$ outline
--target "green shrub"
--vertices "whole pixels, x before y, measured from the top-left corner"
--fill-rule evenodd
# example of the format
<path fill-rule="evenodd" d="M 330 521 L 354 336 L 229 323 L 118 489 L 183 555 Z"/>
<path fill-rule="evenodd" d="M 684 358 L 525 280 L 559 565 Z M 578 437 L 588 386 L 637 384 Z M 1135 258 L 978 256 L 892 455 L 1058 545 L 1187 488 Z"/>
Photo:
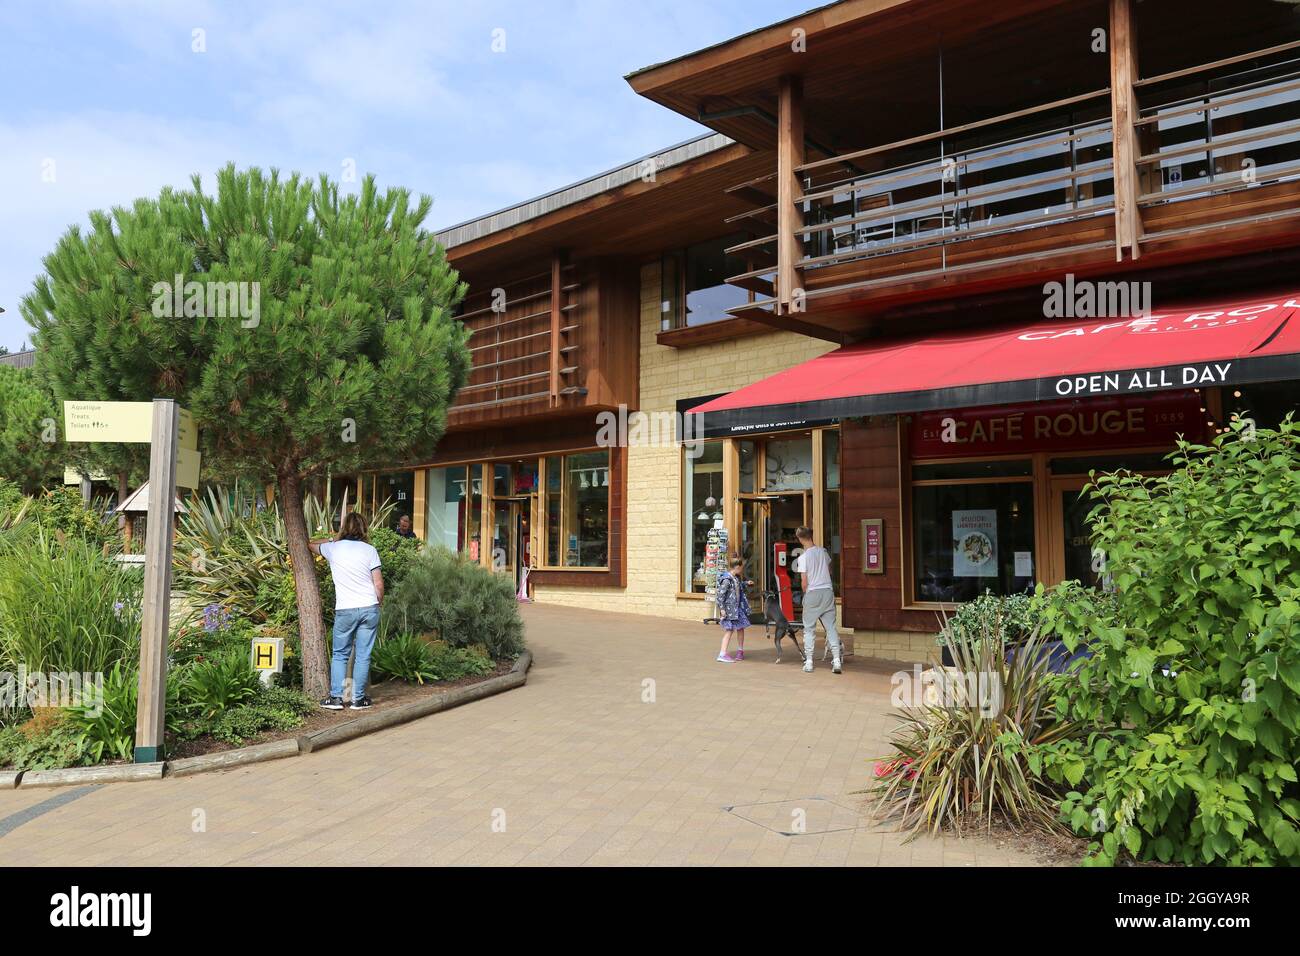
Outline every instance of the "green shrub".
<path fill-rule="evenodd" d="M 194 663 L 185 668 L 179 680 L 181 703 L 186 710 L 201 720 L 211 720 L 224 711 L 257 697 L 261 685 L 259 675 L 251 666 L 249 649 L 232 648 L 214 657 Z"/>
<path fill-rule="evenodd" d="M 1034 615 L 1029 594 L 1017 594 L 1000 596 L 987 592 L 972 600 L 962 603 L 946 621 L 936 640 L 937 644 L 944 645 L 950 636 L 964 637 L 988 635 L 1000 644 L 1013 644 L 1026 640 L 1035 627 Z"/>
<path fill-rule="evenodd" d="M 84 759 L 83 750 L 78 731 L 69 725 L 64 714 L 57 710 L 43 710 L 23 725 L 0 729 L 0 765 L 20 770 L 37 770 L 60 769 L 82 764 Z"/>
<path fill-rule="evenodd" d="M 411 563 L 402 582 L 394 590 L 385 608 L 395 627 L 414 633 L 436 632 L 437 637 L 453 647 L 483 644 L 494 659 L 513 658 L 524 650 L 523 628 L 513 584 L 509 576 L 494 573 L 443 548 L 430 546 L 423 549 Z"/>
<path fill-rule="evenodd" d="M 454 648 L 439 640 L 430 645 L 433 667 L 438 674 L 440 680 L 449 681 L 468 676 L 481 676 L 492 673 L 496 668 L 487 649 L 482 645 L 473 645 L 462 648 Z"/>
<path fill-rule="evenodd" d="M 1018 828 L 1051 828 L 1056 825 L 1057 809 L 1053 784 L 1044 775 L 1039 752 L 1044 745 L 1071 736 L 1078 728 L 1058 720 L 1051 704 L 1056 686 L 1068 676 L 1051 674 L 1045 639 L 1033 632 L 1009 655 L 1004 648 L 994 618 L 984 618 L 982 630 L 970 625 L 950 633 L 946 641 L 955 667 L 935 672 L 943 677 L 936 702 L 911 701 L 898 717 L 901 726 L 890 741 L 894 752 L 875 766 L 876 783 L 869 790 L 875 795 L 882 818 L 894 817 L 911 836 L 950 828 L 959 833 L 970 820 L 991 826 L 994 818 Z"/>
<path fill-rule="evenodd" d="M 400 633 L 388 637 L 376 643 L 372 651 L 371 662 L 372 679 L 384 680 L 389 679 L 401 680 L 422 684 L 442 679 L 439 671 L 435 669 L 433 653 L 427 642 L 413 633 Z"/>
<path fill-rule="evenodd" d="M 281 687 L 262 688 L 258 698 L 258 704 L 268 707 L 292 713 L 300 717 L 304 717 L 316 711 L 318 705 L 313 699 L 301 691 L 293 688 Z"/>
<path fill-rule="evenodd" d="M 106 517 L 103 508 L 96 503 L 84 504 L 78 489 L 59 487 L 26 498 L 15 483 L 0 477 L 0 532 L 10 532 L 0 539 L 0 545 L 8 539 L 22 538 L 26 532 L 43 531 L 48 538 L 66 536 L 86 541 L 96 550 L 116 551 L 119 545 L 115 521 Z"/>
<path fill-rule="evenodd" d="M 107 759 L 132 760 L 134 755 L 139 675 L 135 668 L 118 661 L 105 676 L 102 701 L 88 700 L 65 710 L 69 726 L 75 730 L 86 763 L 95 764 Z M 185 718 L 180 695 L 181 680 L 168 679 L 166 691 L 166 730 L 171 733 L 179 729 Z"/>
<path fill-rule="evenodd" d="M 404 538 L 391 529 L 383 526 L 376 527 L 372 526 L 369 535 L 371 543 L 376 549 L 381 559 L 383 575 L 386 589 L 391 591 L 397 587 L 405 577 L 410 565 L 418 555 L 421 545 L 417 539 Z"/>
<path fill-rule="evenodd" d="M 234 744 L 238 744 L 247 739 L 268 731 L 290 730 L 303 724 L 303 716 L 293 711 L 260 704 L 249 704 L 234 708 L 223 713 L 213 722 L 211 734 L 215 739 Z"/>
<path fill-rule="evenodd" d="M 11 671 L 24 664 L 29 671 L 62 672 L 104 672 L 120 661 L 138 658 L 142 577 L 137 569 L 124 569 L 88 541 L 75 537 L 56 538 L 41 531 L 24 543 L 0 551 L 0 666 Z"/>
<path fill-rule="evenodd" d="M 1097 862 L 1112 862 L 1124 851 L 1144 860 L 1231 865 L 1300 863 L 1300 797 L 1296 769 L 1300 762 L 1300 578 L 1300 459 L 1296 425 L 1288 419 L 1275 430 L 1253 431 L 1238 421 L 1209 447 L 1181 443 L 1169 476 L 1147 478 L 1120 473 L 1095 479 L 1094 544 L 1102 553 L 1116 592 L 1113 610 L 1099 606 L 1092 591 L 1066 588 L 1044 611 L 1044 624 L 1072 649 L 1086 642 L 1093 655 L 1060 690 L 1057 707 L 1089 729 L 1089 737 L 1052 747 L 1050 774 L 1073 787 L 1061 812 L 1076 831 L 1094 836 L 1091 852 Z"/>

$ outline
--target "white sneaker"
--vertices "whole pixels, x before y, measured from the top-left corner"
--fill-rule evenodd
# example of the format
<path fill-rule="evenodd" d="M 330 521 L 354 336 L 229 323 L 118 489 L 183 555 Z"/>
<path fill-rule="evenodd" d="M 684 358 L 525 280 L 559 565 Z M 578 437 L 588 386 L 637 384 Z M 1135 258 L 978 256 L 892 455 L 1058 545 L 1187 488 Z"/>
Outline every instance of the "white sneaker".
<path fill-rule="evenodd" d="M 806 673 L 812 673 L 814 669 L 813 661 L 811 657 L 807 657 L 804 662 L 803 671 Z"/>
<path fill-rule="evenodd" d="M 833 659 L 832 668 L 832 674 L 842 674 L 842 662 L 841 658 L 837 657 Z"/>

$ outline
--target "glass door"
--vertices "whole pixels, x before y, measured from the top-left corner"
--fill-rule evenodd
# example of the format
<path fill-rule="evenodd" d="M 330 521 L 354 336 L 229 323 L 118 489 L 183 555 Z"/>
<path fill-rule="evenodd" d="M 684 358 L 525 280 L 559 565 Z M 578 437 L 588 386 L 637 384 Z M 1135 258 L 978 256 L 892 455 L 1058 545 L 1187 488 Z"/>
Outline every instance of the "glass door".
<path fill-rule="evenodd" d="M 745 562 L 745 573 L 752 583 L 747 589 L 751 610 L 761 615 L 765 592 L 776 592 L 777 586 L 773 564 L 773 544 L 785 541 L 791 562 L 800 546 L 795 534 L 796 529 L 808 523 L 810 510 L 810 492 L 790 494 L 742 497 L 740 504 L 740 540 L 734 546 Z M 795 609 L 801 607 L 801 589 L 799 576 L 791 571 L 790 575 Z"/>
<path fill-rule="evenodd" d="M 1089 480 L 1085 478 L 1057 478 L 1051 480 L 1051 504 L 1052 514 L 1051 529 L 1054 540 L 1052 546 L 1053 565 L 1050 569 L 1050 583 L 1055 584 L 1065 580 L 1077 580 L 1089 587 L 1101 587 L 1103 575 L 1100 562 L 1094 559 L 1089 516 L 1096 504 L 1095 496 L 1082 490 Z"/>

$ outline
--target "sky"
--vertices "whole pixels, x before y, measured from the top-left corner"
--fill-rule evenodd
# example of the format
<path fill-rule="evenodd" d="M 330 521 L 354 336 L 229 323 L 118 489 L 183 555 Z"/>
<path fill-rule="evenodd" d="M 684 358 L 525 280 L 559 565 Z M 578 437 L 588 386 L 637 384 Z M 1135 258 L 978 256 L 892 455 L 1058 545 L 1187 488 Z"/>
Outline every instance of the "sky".
<path fill-rule="evenodd" d="M 325 0 L 159 0 L 6 0 L 0 7 L 0 308 L 0 344 L 16 351 L 29 337 L 18 307 L 60 235 L 95 209 L 107 209 L 187 183 L 196 172 L 210 185 L 214 171 L 227 163 L 341 177 L 348 170 L 434 197 L 430 227 L 441 228 L 514 204 L 700 134 L 703 127 L 632 93 L 623 75 L 807 10 L 813 0 L 381 0 L 365 3 Z"/>

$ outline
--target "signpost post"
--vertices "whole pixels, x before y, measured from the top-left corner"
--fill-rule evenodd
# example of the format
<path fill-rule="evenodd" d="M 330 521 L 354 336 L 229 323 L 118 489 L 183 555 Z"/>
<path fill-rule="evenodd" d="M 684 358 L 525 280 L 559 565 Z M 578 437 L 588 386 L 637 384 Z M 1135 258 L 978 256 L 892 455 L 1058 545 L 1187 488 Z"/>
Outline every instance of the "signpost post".
<path fill-rule="evenodd" d="M 65 402 L 65 436 L 71 442 L 150 443 L 149 496 L 145 557 L 140 666 L 134 758 L 137 763 L 156 762 L 162 758 L 165 715 L 167 652 L 170 616 L 173 545 L 173 522 L 177 486 L 197 488 L 200 460 L 193 420 L 189 413 L 170 399 L 156 399 L 151 402 Z"/>
<path fill-rule="evenodd" d="M 137 764 L 161 760 L 165 719 L 165 696 L 172 574 L 173 524 L 177 478 L 178 407 L 174 401 L 158 399 L 153 402 L 149 479 L 150 485 L 145 556 L 140 668 L 134 757 Z"/>

